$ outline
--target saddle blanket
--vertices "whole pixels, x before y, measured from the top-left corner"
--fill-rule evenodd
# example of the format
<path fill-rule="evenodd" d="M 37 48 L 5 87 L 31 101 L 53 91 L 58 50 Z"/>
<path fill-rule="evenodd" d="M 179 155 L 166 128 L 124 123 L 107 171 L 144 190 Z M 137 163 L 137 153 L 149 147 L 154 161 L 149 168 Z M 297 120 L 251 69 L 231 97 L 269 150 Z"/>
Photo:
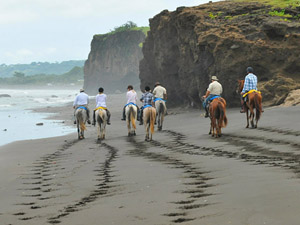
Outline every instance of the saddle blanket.
<path fill-rule="evenodd" d="M 243 97 L 245 97 L 249 94 L 255 92 L 261 94 L 261 92 L 253 89 L 254 90 L 251 90 L 244 94 Z"/>
<path fill-rule="evenodd" d="M 101 107 L 99 107 L 93 110 L 96 111 L 99 109 L 107 110 L 107 108 L 105 107 L 99 106 Z"/>
<path fill-rule="evenodd" d="M 153 101 L 155 102 L 161 100 L 165 102 L 167 101 L 161 98 L 155 98 Z"/>
<path fill-rule="evenodd" d="M 79 109 L 83 109 L 87 110 L 87 108 L 83 106 L 80 106 L 76 108 L 76 110 Z"/>
<path fill-rule="evenodd" d="M 144 108 L 152 107 L 152 105 L 144 105 L 146 106 L 142 106 L 141 109 L 146 109 Z"/>
<path fill-rule="evenodd" d="M 129 103 L 125 105 L 125 107 L 129 105 L 133 105 L 137 107 L 137 105 L 131 102 L 129 102 Z"/>
<path fill-rule="evenodd" d="M 218 96 L 214 96 L 209 99 L 210 102 L 215 99 L 218 98 L 222 97 L 220 96 L 216 95 Z"/>

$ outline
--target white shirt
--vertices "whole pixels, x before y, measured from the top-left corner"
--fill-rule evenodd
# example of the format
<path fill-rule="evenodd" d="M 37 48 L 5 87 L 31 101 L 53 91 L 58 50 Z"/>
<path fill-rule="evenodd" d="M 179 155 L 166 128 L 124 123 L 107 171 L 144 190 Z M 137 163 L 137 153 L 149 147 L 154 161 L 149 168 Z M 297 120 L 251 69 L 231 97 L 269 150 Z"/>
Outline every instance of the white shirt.
<path fill-rule="evenodd" d="M 131 102 L 135 104 L 136 104 L 137 100 L 137 93 L 133 90 L 129 90 L 131 91 L 128 91 L 126 95 L 127 99 L 127 104 Z"/>
<path fill-rule="evenodd" d="M 159 85 L 156 87 L 155 87 L 152 93 L 154 94 L 154 97 L 164 99 L 164 95 L 166 95 L 166 89 L 163 87 Z"/>
<path fill-rule="evenodd" d="M 207 90 L 211 93 L 209 94 L 217 95 L 221 95 L 223 90 L 222 91 L 222 86 L 218 81 L 214 81 L 210 83 L 208 88 Z"/>
<path fill-rule="evenodd" d="M 106 105 L 106 101 L 107 95 L 102 93 L 103 94 L 97 94 L 96 97 L 96 108 L 101 107 L 106 107 L 104 108 L 108 107 Z"/>
<path fill-rule="evenodd" d="M 74 101 L 73 106 L 87 105 L 89 102 L 89 97 L 86 93 L 82 92 L 80 92 L 76 97 Z"/>

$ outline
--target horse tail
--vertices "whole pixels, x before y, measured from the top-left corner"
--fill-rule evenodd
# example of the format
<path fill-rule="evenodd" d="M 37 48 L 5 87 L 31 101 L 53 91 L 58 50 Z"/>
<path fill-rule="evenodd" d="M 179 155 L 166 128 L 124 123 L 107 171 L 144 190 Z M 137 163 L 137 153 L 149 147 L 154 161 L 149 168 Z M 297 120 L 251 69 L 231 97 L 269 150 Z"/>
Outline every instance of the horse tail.
<path fill-rule="evenodd" d="M 260 95 L 256 93 L 254 97 L 254 101 L 256 112 L 256 120 L 257 122 L 260 118 L 262 109 L 261 104 L 261 97 Z"/>
<path fill-rule="evenodd" d="M 103 123 L 104 119 L 104 111 L 101 110 L 100 109 L 98 114 L 100 119 L 100 123 Z"/>
<path fill-rule="evenodd" d="M 86 127 L 83 121 L 84 120 L 83 117 L 83 112 L 82 109 L 79 113 L 78 111 L 78 120 L 80 127 L 80 128 L 82 131 L 86 130 Z"/>
<path fill-rule="evenodd" d="M 134 107 L 130 107 L 130 109 L 129 113 L 130 119 L 132 123 L 133 128 L 136 129 L 135 113 L 134 109 L 132 108 Z"/>
<path fill-rule="evenodd" d="M 164 113 L 164 104 L 161 102 L 160 101 L 159 108 L 159 113 L 163 115 Z"/>
<path fill-rule="evenodd" d="M 227 125 L 227 119 L 225 111 L 224 104 L 220 102 L 218 103 L 219 117 L 219 122 L 221 127 L 226 127 Z"/>
<path fill-rule="evenodd" d="M 156 117 L 156 111 L 152 106 L 150 109 L 150 127 L 152 135 L 154 132 L 154 125 Z"/>

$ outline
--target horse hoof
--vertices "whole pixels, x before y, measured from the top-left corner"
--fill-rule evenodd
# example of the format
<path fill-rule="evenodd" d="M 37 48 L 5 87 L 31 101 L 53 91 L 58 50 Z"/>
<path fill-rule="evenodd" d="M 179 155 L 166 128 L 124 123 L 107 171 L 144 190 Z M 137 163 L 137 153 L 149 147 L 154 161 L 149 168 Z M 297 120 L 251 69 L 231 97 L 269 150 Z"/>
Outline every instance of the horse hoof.
<path fill-rule="evenodd" d="M 211 132 L 210 132 L 207 134 L 211 135 Z"/>

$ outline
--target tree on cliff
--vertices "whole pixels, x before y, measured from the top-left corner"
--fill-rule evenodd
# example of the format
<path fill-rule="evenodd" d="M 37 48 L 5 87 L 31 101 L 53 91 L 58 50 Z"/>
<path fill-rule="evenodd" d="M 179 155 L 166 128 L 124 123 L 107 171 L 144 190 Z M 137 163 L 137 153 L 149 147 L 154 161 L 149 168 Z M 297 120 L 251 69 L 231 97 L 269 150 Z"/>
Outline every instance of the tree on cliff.
<path fill-rule="evenodd" d="M 119 32 L 123 31 L 130 30 L 137 27 L 137 24 L 133 23 L 135 22 L 129 21 L 128 22 L 118 27 L 115 27 L 113 32 Z"/>

